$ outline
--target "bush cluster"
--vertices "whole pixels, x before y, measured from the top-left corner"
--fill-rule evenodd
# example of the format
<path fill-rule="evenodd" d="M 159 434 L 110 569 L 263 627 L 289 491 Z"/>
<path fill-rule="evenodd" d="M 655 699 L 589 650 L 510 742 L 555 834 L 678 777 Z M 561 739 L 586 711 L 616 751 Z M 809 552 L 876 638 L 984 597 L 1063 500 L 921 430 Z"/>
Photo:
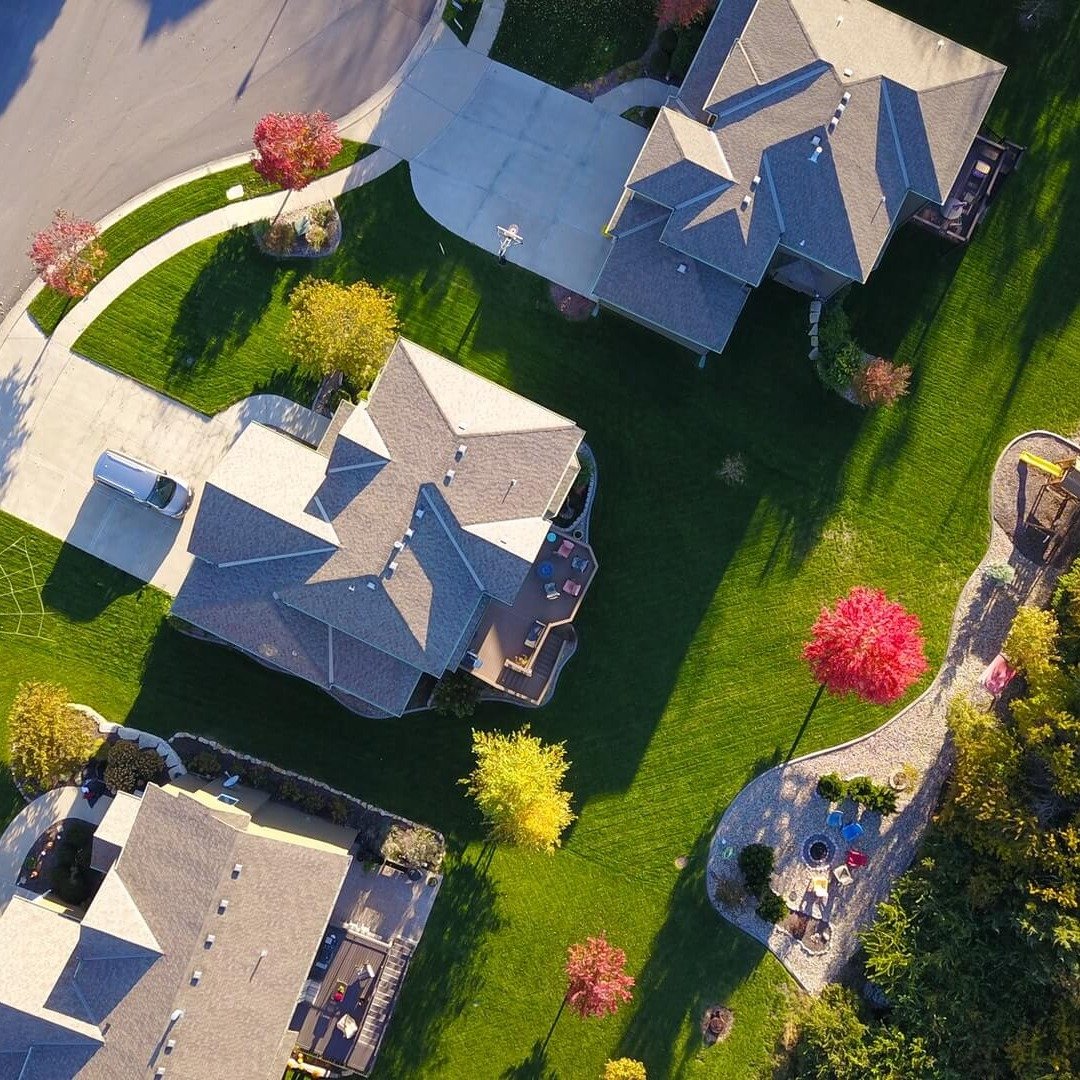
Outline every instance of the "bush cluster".
<path fill-rule="evenodd" d="M 471 717 L 474 713 L 478 702 L 481 686 L 478 680 L 466 672 L 458 670 L 445 675 L 438 683 L 433 692 L 432 701 L 434 709 L 438 715 L 454 719 L 461 720 Z"/>
<path fill-rule="evenodd" d="M 104 782 L 114 794 L 119 791 L 132 792 L 149 782 L 163 780 L 166 774 L 164 761 L 155 748 L 140 749 L 135 741 L 117 739 L 110 747 L 104 772 Z"/>
<path fill-rule="evenodd" d="M 755 913 L 766 922 L 776 923 L 787 914 L 787 906 L 783 898 L 771 889 L 771 877 L 775 864 L 775 853 L 769 845 L 755 843 L 743 847 L 738 856 L 738 864 L 743 876 L 747 889 L 759 902 Z"/>
<path fill-rule="evenodd" d="M 437 868 L 441 854 L 441 845 L 434 833 L 422 827 L 407 826 L 396 823 L 390 827 L 383 845 L 382 854 L 387 860 L 409 867 L 432 869 Z"/>
<path fill-rule="evenodd" d="M 879 813 L 884 816 L 895 812 L 897 808 L 897 792 L 887 785 L 879 785 L 869 777 L 863 775 L 844 780 L 836 772 L 822 775 L 817 782 L 817 793 L 830 802 L 838 802 L 847 798 L 867 810 Z"/>
<path fill-rule="evenodd" d="M 819 356 L 816 367 L 819 378 L 828 388 L 842 393 L 850 387 L 862 364 L 863 351 L 852 337 L 849 318 L 840 303 L 833 303 L 824 310 L 818 326 L 818 340 Z"/>

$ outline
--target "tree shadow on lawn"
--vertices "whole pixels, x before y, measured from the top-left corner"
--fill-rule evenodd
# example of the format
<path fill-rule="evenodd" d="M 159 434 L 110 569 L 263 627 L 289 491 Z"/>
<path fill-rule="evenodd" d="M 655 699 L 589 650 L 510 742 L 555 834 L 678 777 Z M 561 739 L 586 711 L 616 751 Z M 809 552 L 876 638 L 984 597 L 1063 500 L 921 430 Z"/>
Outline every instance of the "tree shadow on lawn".
<path fill-rule="evenodd" d="M 706 870 L 710 843 L 718 815 L 714 814 L 695 842 L 688 867 L 680 873 L 672 892 L 667 918 L 653 940 L 648 959 L 638 978 L 634 991 L 637 1007 L 613 1057 L 626 1056 L 644 1061 L 649 1076 L 679 1076 L 692 1057 L 702 1052 L 700 1021 L 708 1005 L 728 1003 L 736 990 L 755 970 L 768 950 L 730 924 L 713 908 L 706 893 Z M 731 1050 L 721 1045 L 707 1052 L 720 1057 Z M 689 1024 L 689 1033 L 680 1034 L 685 1024 Z"/>
<path fill-rule="evenodd" d="M 231 354 L 243 343 L 260 320 L 283 281 L 286 294 L 303 270 L 293 263 L 285 263 L 260 254 L 248 228 L 236 228 L 225 234 L 216 244 L 210 257 L 181 301 L 166 347 L 169 366 L 165 381 L 167 387 L 174 389 L 197 379 L 226 352 Z"/>
<path fill-rule="evenodd" d="M 491 876 L 459 851 L 449 857 L 442 887 L 425 932 L 411 965 L 386 1043 L 380 1054 L 379 1070 L 384 1076 L 417 1076 L 422 1069 L 430 1070 L 440 1065 L 439 1044 L 446 1029 L 471 1004 L 482 986 L 483 970 L 489 958 L 488 939 L 504 925 L 497 909 L 498 896 Z"/>

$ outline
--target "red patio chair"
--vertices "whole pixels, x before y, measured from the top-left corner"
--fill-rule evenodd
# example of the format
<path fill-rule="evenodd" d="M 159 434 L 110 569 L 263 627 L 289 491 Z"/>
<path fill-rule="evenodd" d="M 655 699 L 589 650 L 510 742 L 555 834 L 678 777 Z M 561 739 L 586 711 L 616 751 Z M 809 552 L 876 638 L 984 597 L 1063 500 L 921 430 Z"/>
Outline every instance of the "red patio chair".
<path fill-rule="evenodd" d="M 557 550 L 556 555 L 563 558 L 568 558 L 574 550 L 575 546 L 574 542 L 568 539 L 564 539 Z"/>
<path fill-rule="evenodd" d="M 862 868 L 868 865 L 869 859 L 867 855 L 852 848 L 847 854 L 846 865 L 851 868 Z"/>
<path fill-rule="evenodd" d="M 582 585 L 572 579 L 567 579 L 562 586 L 563 591 L 575 597 L 581 594 L 582 589 Z"/>

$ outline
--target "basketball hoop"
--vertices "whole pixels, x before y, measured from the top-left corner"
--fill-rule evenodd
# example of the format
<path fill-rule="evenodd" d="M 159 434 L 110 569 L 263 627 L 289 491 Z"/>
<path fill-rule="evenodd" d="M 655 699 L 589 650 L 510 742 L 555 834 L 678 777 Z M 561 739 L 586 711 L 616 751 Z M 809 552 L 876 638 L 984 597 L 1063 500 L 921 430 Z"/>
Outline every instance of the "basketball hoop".
<path fill-rule="evenodd" d="M 496 226 L 497 233 L 500 239 L 500 244 L 498 254 L 500 264 L 505 264 L 507 260 L 506 256 L 511 246 L 523 244 L 524 238 L 521 234 L 517 224 L 512 224 L 508 227 Z"/>

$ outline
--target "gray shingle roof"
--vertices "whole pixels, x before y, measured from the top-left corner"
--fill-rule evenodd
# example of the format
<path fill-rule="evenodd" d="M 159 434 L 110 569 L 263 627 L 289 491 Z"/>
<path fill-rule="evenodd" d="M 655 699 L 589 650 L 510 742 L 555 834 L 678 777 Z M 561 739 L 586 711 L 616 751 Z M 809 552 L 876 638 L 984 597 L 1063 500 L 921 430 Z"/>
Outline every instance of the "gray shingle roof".
<path fill-rule="evenodd" d="M 728 165 L 718 141 L 710 130 L 673 108 L 662 106 L 627 180 L 626 187 L 662 206 L 671 208 L 728 186 L 732 179 Z"/>
<path fill-rule="evenodd" d="M 598 297 L 682 338 L 706 350 L 721 351 L 725 345 L 748 295 L 748 290 L 728 275 L 686 257 L 660 242 L 662 223 L 620 237 L 615 242 L 594 288 Z"/>
<path fill-rule="evenodd" d="M 148 1076 L 161 1064 L 175 1080 L 200 1080 L 209 1075 L 255 1080 L 281 1075 L 288 1047 L 281 1041 L 350 861 L 346 854 L 248 833 L 246 814 L 232 814 L 227 824 L 195 800 L 149 784 L 118 860 L 80 924 L 16 897 L 0 918 L 0 945 L 4 950 L 0 981 L 0 1077 L 21 1057 L 28 1071 L 12 1075 L 99 1080 Z M 163 1054 L 165 1037 L 176 1039 L 175 1049 Z M 218 913 L 221 898 L 230 900 L 226 914 Z M 175 1009 L 184 1010 L 179 1022 L 169 1022 Z M 205 946 L 208 933 L 216 935 L 212 947 Z M 191 975 L 197 969 L 202 973 L 196 986 Z"/>
<path fill-rule="evenodd" d="M 374 386 L 366 408 L 356 408 L 342 423 L 333 444 L 316 451 L 276 436 L 274 477 L 265 475 L 264 434 L 245 443 L 246 431 L 209 480 L 189 547 L 198 557 L 174 604 L 173 614 L 256 656 L 329 689 L 336 686 L 386 712 L 399 715 L 423 671 L 438 676 L 458 661 L 462 636 L 485 597 L 512 602 L 546 533 L 551 501 L 573 464 L 583 433 L 574 423 L 407 341 L 400 340 Z M 331 667 L 329 628 L 333 627 L 335 648 Z M 246 565 L 222 565 L 262 558 Z"/>
<path fill-rule="evenodd" d="M 676 207 L 660 237 L 652 272 L 644 255 L 636 263 L 654 288 L 629 281 L 625 271 L 600 272 L 601 299 L 666 326 L 678 336 L 691 337 L 691 323 L 700 329 L 701 315 L 682 312 L 655 319 L 656 294 L 669 295 L 663 269 L 671 260 L 658 249 L 664 245 L 750 285 L 759 284 L 779 246 L 855 281 L 867 280 L 912 192 L 940 203 L 947 197 L 1005 70 L 1002 65 L 864 0 L 722 0 L 677 99 L 695 120 L 663 109 L 626 187 L 670 206 L 697 190 L 699 199 Z M 732 183 L 705 197 L 701 150 L 707 139 L 718 143 Z M 644 223 L 645 210 L 623 196 L 610 226 L 617 237 Z M 609 261 L 627 257 L 618 241 L 610 248 Z M 671 134 L 675 115 L 680 136 Z M 646 307 L 635 307 L 638 292 Z"/>

